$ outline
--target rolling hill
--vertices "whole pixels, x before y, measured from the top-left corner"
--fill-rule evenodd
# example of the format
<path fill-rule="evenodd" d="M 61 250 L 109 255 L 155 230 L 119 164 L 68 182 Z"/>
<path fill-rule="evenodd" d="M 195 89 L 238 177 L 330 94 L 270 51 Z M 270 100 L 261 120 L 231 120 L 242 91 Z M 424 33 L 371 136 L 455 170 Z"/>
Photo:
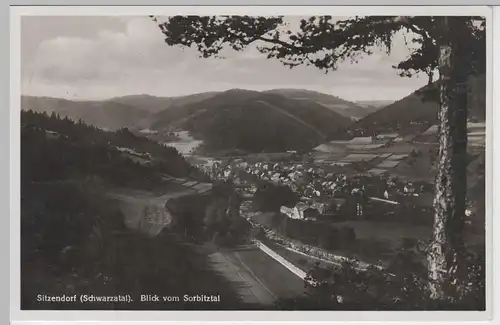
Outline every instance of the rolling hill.
<path fill-rule="evenodd" d="M 183 96 L 169 97 L 159 97 L 145 94 L 139 95 L 131 95 L 111 98 L 109 101 L 119 103 L 136 107 L 151 113 L 157 113 L 171 107 L 179 107 L 184 105 L 193 103 L 212 97 L 218 93 L 214 92 L 206 92 Z"/>
<path fill-rule="evenodd" d="M 333 111 L 322 105 L 309 101 L 291 99 L 284 96 L 272 93 L 234 89 L 220 93 L 202 101 L 176 108 L 167 109 L 155 115 L 157 119 L 151 124 L 151 129 L 161 130 L 168 128 L 187 130 L 196 138 L 203 139 L 207 150 L 212 151 L 238 149 L 250 152 L 276 152 L 290 150 L 310 149 L 324 140 L 344 135 L 347 127 L 352 123 L 351 119 Z"/>
<path fill-rule="evenodd" d="M 335 96 L 314 91 L 299 89 L 274 89 L 272 90 L 266 91 L 267 93 L 278 94 L 286 97 L 290 99 L 300 100 L 304 100 L 317 103 L 335 112 L 347 117 L 357 120 L 377 110 L 377 107 L 371 107 L 373 106 L 366 107 L 340 98 Z"/>
<path fill-rule="evenodd" d="M 48 97 L 21 96 L 21 110 L 31 110 L 35 112 L 45 112 L 50 113 L 54 112 L 58 114 L 62 117 L 67 117 L 75 121 L 81 119 L 86 123 L 102 128 L 114 130 L 124 127 L 134 128 L 135 127 L 146 127 L 148 124 L 149 113 L 148 112 L 133 106 L 111 101 L 73 101 L 65 99 Z"/>
<path fill-rule="evenodd" d="M 356 119 L 371 111 L 334 96 L 306 90 L 278 89 L 263 92 L 234 89 L 222 92 L 211 92 L 175 97 L 159 97 L 148 95 L 133 95 L 113 98 L 100 101 L 75 101 L 57 98 L 22 96 L 22 109 L 49 113 L 54 112 L 63 117 L 67 116 L 75 121 L 82 119 L 85 123 L 111 130 L 126 127 L 136 131 L 147 128 L 159 131 L 188 130 L 195 137 L 205 141 L 205 149 L 212 151 L 240 149 L 249 152 L 264 152 L 309 149 L 326 140 L 333 139 L 344 139 L 348 128 Z"/>
<path fill-rule="evenodd" d="M 387 131 L 395 131 L 404 133 L 412 129 L 412 125 L 419 125 L 422 130 L 429 126 L 437 123 L 437 113 L 440 105 L 435 101 L 424 100 L 421 91 L 428 89 L 428 85 L 409 95 L 363 118 L 353 125 L 352 128 L 364 134 L 368 134 Z M 468 98 L 469 118 L 478 121 L 485 121 L 486 111 L 485 106 L 485 86 L 486 82 L 484 74 L 483 76 L 472 77 L 469 79 Z"/>

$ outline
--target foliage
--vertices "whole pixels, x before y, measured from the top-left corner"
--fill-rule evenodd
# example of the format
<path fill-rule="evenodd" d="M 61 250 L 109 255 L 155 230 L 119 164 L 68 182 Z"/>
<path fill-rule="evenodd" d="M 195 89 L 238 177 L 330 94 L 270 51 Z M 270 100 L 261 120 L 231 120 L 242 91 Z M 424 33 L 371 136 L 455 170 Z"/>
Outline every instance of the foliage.
<path fill-rule="evenodd" d="M 278 212 L 282 206 L 293 207 L 299 200 L 298 195 L 287 186 L 283 185 L 277 185 L 273 183 L 268 182 L 264 182 L 260 184 L 255 193 L 253 199 L 254 208 L 259 211 L 268 212 Z"/>
<path fill-rule="evenodd" d="M 224 295 L 231 298 L 216 304 L 172 304 L 169 309 L 226 309 L 243 308 L 231 286 L 219 275 L 210 270 L 206 257 L 178 241 L 177 237 L 164 231 L 154 238 L 145 238 L 125 227 L 124 218 L 119 207 L 103 197 L 106 186 L 120 186 L 148 188 L 162 185 L 157 173 L 170 173 L 185 177 L 193 171 L 175 149 L 163 147 L 149 140 L 136 137 L 126 129 L 111 133 L 52 114 L 51 115 L 22 111 L 21 147 L 21 279 L 21 305 L 23 309 L 159 309 L 161 304 L 140 304 L 139 294 L 155 294 L 164 295 L 166 289 L 170 295 L 196 294 L 200 292 Z M 52 295 L 94 294 L 102 295 L 131 294 L 134 302 L 130 304 L 47 304 L 36 302 L 36 295 L 41 293 Z M 137 152 L 153 152 L 152 157 L 157 163 L 140 165 L 116 150 L 116 146 L 132 147 Z M 202 205 L 198 203 L 191 211 L 194 215 Z"/>
<path fill-rule="evenodd" d="M 416 123 L 421 123 L 424 127 L 436 123 L 439 98 L 439 83 L 434 81 L 438 64 L 439 45 L 451 38 L 459 39 L 464 48 L 462 69 L 466 75 L 483 75 L 479 80 L 470 80 L 473 105 L 469 108 L 474 116 L 484 117 L 484 84 L 486 61 L 486 21 L 484 17 L 470 16 L 456 17 L 466 28 L 449 30 L 442 27 L 442 17 L 426 16 L 371 16 L 355 17 L 337 20 L 330 16 L 314 16 L 301 20 L 298 30 L 292 30 L 283 17 L 215 16 L 174 16 L 161 21 L 154 17 L 164 35 L 166 44 L 197 48 L 202 57 L 218 57 L 224 49 L 229 48 L 240 52 L 252 44 L 256 44 L 259 51 L 270 59 L 276 59 L 291 68 L 301 65 L 311 65 L 326 72 L 335 70 L 340 62 L 348 61 L 357 62 L 363 55 L 372 55 L 378 47 L 390 54 L 394 38 L 403 36 L 411 52 L 408 57 L 394 66 L 400 76 L 409 77 L 423 73 L 429 77 L 429 84 L 400 102 L 389 105 L 390 108 L 379 111 L 353 125 L 353 129 L 365 129 L 369 134 L 382 130 L 400 131 Z M 406 109 L 395 109 L 402 106 Z"/>
<path fill-rule="evenodd" d="M 203 195 L 187 196 L 176 200 L 172 203 L 169 203 L 169 208 L 179 215 L 178 221 L 172 230 L 187 237 L 186 239 L 200 243 L 207 242 L 212 242 L 221 246 L 233 246 L 245 242 L 248 237 L 250 225 L 245 219 L 240 216 L 239 211 L 241 200 L 233 184 L 224 181 L 215 183 L 210 194 Z"/>
<path fill-rule="evenodd" d="M 401 75 L 409 77 L 420 72 L 432 74 L 437 67 L 439 42 L 445 37 L 450 37 L 440 29 L 439 17 L 427 16 L 402 17 L 388 16 L 366 16 L 337 20 L 330 16 L 314 16 L 301 20 L 299 29 L 294 31 L 289 28 L 282 16 L 272 17 L 226 16 L 174 16 L 160 22 L 157 17 L 151 17 L 158 23 L 168 45 L 195 46 L 203 57 L 218 57 L 221 51 L 227 47 L 240 52 L 253 43 L 258 43 L 258 50 L 269 58 L 277 59 L 289 68 L 301 65 L 311 65 L 326 71 L 335 70 L 339 62 L 347 60 L 357 61 L 361 55 L 373 55 L 375 47 L 382 47 L 386 52 L 390 53 L 393 39 L 401 33 L 407 33 L 407 41 L 415 46 L 409 58 L 395 66 Z M 475 75 L 485 71 L 485 17 L 470 17 L 462 17 L 468 28 L 468 35 L 460 35 L 463 42 L 466 42 L 470 50 L 469 71 Z M 449 34 L 455 31 L 445 31 Z"/>
<path fill-rule="evenodd" d="M 163 303 L 142 304 L 139 299 L 141 294 L 175 295 L 194 294 L 201 292 L 209 294 L 219 294 L 232 299 L 222 299 L 221 303 L 199 304 L 171 304 L 168 309 L 240 309 L 246 307 L 241 304 L 231 286 L 223 277 L 211 271 L 206 256 L 181 243 L 171 235 L 164 231 L 155 238 L 145 238 L 126 229 L 123 221 L 123 217 L 116 206 L 105 200 L 94 188 L 67 181 L 61 183 L 26 185 L 21 188 L 21 309 L 154 309 L 165 308 Z M 36 303 L 36 295 L 41 293 L 51 295 L 63 295 L 84 294 L 105 295 L 130 294 L 135 301 L 129 304 L 90 303 L 82 304 L 78 301 L 74 304 Z"/>
<path fill-rule="evenodd" d="M 211 202 L 207 207 L 205 211 L 205 216 L 203 220 L 208 237 L 212 239 L 217 239 L 216 244 L 223 246 L 232 246 L 245 243 L 248 237 L 251 226 L 239 213 L 240 204 L 242 200 L 233 184 L 229 182 L 225 182 L 216 185 L 214 196 Z"/>
<path fill-rule="evenodd" d="M 356 240 L 356 235 L 354 229 L 350 227 L 336 227 L 331 224 L 312 221 L 308 221 L 297 219 L 291 219 L 287 217 L 283 217 L 279 218 L 273 218 L 269 226 L 271 228 L 278 233 L 287 238 L 298 241 L 304 244 L 318 247 L 327 250 L 331 250 L 348 247 L 354 244 Z"/>
<path fill-rule="evenodd" d="M 429 298 L 427 268 L 422 262 L 425 258 L 425 253 L 418 249 L 418 243 L 406 240 L 402 244 L 398 254 L 394 256 L 388 268 L 383 270 L 373 267 L 364 270 L 359 268 L 356 261 L 346 260 L 341 267 L 331 268 L 320 267 L 319 263 L 307 273 L 305 285 L 310 288 L 308 296 L 289 299 L 281 299 L 277 304 L 277 308 L 289 310 L 305 309 L 324 310 L 485 310 L 485 274 L 484 251 L 470 253 L 467 261 L 468 265 L 468 274 L 464 275 L 464 282 L 468 288 L 461 297 L 455 297 L 449 296 L 442 300 L 433 300 Z"/>

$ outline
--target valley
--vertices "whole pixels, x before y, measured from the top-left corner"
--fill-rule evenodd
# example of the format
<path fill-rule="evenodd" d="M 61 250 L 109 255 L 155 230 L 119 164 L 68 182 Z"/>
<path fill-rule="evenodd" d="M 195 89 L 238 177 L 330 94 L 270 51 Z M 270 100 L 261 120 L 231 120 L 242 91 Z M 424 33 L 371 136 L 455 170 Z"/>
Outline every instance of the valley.
<path fill-rule="evenodd" d="M 57 159 L 25 167 L 24 179 L 37 179 L 39 186 L 48 187 L 47 177 L 70 178 L 78 183 L 92 175 L 91 187 L 107 200 L 106 209 L 122 216 L 124 224 L 120 231 L 132 236 L 140 233 L 152 242 L 168 241 L 187 248 L 193 259 L 201 258 L 204 272 L 222 286 L 234 303 L 221 307 L 272 309 L 277 300 L 303 296 L 305 274 L 315 267 L 339 269 L 345 259 L 389 268 L 401 245 L 407 241 L 421 243 L 430 240 L 432 228 L 432 196 L 436 149 L 435 107 L 421 102 L 415 94 L 384 107 L 347 103 L 333 96 L 294 90 L 259 92 L 240 90 L 231 90 L 220 93 L 209 93 L 171 99 L 148 96 L 132 96 L 95 103 L 29 97 L 23 98 L 25 157 L 34 157 L 42 150 L 55 152 L 52 143 L 72 154 L 76 169 L 65 167 L 41 180 L 36 177 L 60 163 Z M 467 225 L 467 242 L 474 250 L 484 242 L 484 198 L 473 194 L 484 182 L 485 125 L 476 116 L 469 124 L 469 195 Z M 148 282 L 137 269 L 135 275 L 143 284 Z M 86 156 L 89 161 L 77 163 L 76 157 Z M 106 254 L 117 254 L 115 245 Z M 128 263 L 128 257 L 120 257 L 120 263 Z M 124 276 L 115 274 L 116 281 L 123 281 Z M 234 224 L 228 230 L 223 222 Z M 35 135 L 44 133 L 45 141 Z"/>

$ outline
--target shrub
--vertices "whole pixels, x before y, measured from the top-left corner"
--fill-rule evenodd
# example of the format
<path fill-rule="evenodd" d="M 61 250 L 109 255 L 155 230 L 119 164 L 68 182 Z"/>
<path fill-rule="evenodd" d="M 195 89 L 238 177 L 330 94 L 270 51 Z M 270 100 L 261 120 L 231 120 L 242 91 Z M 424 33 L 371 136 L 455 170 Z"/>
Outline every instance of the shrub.
<path fill-rule="evenodd" d="M 345 247 L 351 245 L 355 242 L 356 238 L 355 230 L 351 227 L 343 227 L 338 231 L 339 237 L 339 243 L 341 247 Z"/>
<path fill-rule="evenodd" d="M 449 289 L 448 293 L 445 298 L 438 300 L 431 299 L 430 295 L 427 268 L 422 262 L 425 258 L 425 252 L 418 249 L 419 242 L 409 240 L 404 240 L 398 253 L 393 259 L 388 269 L 384 270 L 369 266 L 367 270 L 359 270 L 357 261 L 344 261 L 340 268 L 323 268 L 317 265 L 308 272 L 305 283 L 310 289 L 309 296 L 278 300 L 277 308 L 289 310 L 301 309 L 332 310 L 485 310 L 485 271 L 484 250 L 466 254 L 464 273 L 459 276 L 459 285 Z M 310 284 L 316 282 L 316 287 Z"/>
<path fill-rule="evenodd" d="M 280 210 L 281 206 L 294 206 L 299 200 L 298 195 L 294 192 L 287 186 L 275 185 L 271 183 L 264 183 L 259 187 L 254 195 L 253 201 L 256 209 L 265 212 L 276 212 Z"/>
<path fill-rule="evenodd" d="M 326 249 L 326 250 L 335 249 L 339 248 L 339 241 L 340 243 L 339 233 L 338 229 L 334 227 L 327 227 L 322 231 L 321 231 L 318 237 L 318 239 L 317 246 Z"/>

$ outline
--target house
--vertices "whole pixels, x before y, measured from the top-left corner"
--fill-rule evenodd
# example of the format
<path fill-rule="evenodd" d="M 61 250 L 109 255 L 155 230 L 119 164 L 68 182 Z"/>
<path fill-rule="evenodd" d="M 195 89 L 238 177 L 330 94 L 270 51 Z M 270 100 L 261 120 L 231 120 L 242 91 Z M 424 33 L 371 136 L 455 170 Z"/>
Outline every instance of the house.
<path fill-rule="evenodd" d="M 246 162 L 241 162 L 237 164 L 237 167 L 244 169 L 248 168 L 249 164 Z"/>
<path fill-rule="evenodd" d="M 57 132 L 48 130 L 44 130 L 46 138 L 51 139 L 55 139 L 60 138 L 60 134 Z"/>
<path fill-rule="evenodd" d="M 305 211 L 310 208 L 306 203 L 300 202 L 299 202 L 292 208 L 288 208 L 290 207 L 283 206 L 280 208 L 280 212 L 285 215 L 292 219 L 299 219 L 303 220 L 305 216 L 304 215 L 304 211 Z M 305 214 L 309 215 L 307 216 L 311 216 L 311 212 L 309 212 Z"/>
<path fill-rule="evenodd" d="M 344 198 L 333 197 L 335 198 L 330 198 L 329 200 L 317 201 L 311 204 L 312 208 L 316 209 L 321 216 L 333 216 L 340 213 L 346 206 L 347 200 Z"/>
<path fill-rule="evenodd" d="M 318 211 L 319 214 L 323 215 L 327 215 L 332 214 L 333 210 L 333 205 L 331 202 L 323 201 L 318 201 L 311 204 L 311 208 L 313 208 Z"/>
<path fill-rule="evenodd" d="M 280 213 L 285 215 L 291 219 L 301 219 L 300 215 L 298 211 L 295 207 L 291 208 L 285 206 L 281 206 L 280 211 Z"/>

